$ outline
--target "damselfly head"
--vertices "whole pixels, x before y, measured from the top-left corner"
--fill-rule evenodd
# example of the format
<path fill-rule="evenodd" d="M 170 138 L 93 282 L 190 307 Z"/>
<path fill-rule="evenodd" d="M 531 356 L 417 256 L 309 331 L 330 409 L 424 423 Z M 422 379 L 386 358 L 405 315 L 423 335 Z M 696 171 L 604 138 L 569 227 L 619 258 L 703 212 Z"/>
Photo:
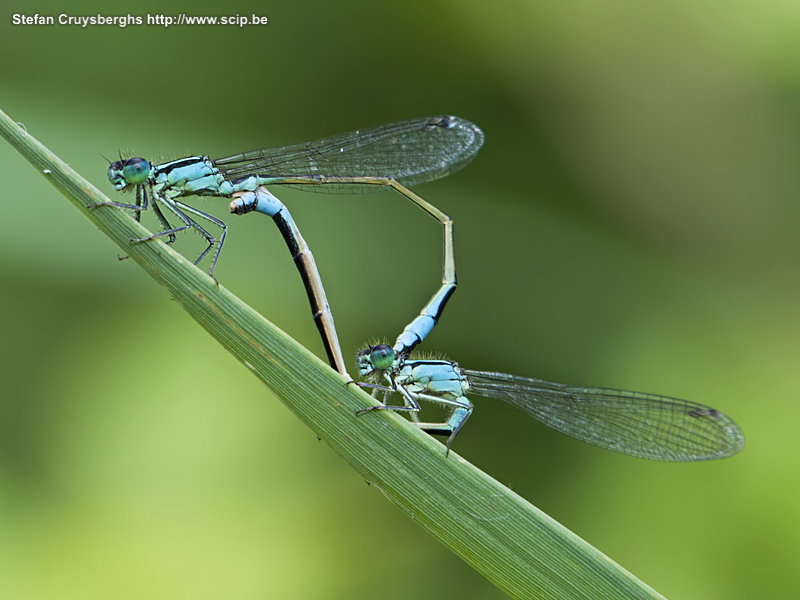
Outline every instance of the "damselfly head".
<path fill-rule="evenodd" d="M 395 358 L 395 353 L 392 347 L 385 344 L 380 344 L 358 351 L 356 359 L 356 363 L 362 377 L 368 376 L 375 371 L 385 371 L 390 369 L 394 366 Z"/>
<path fill-rule="evenodd" d="M 139 157 L 134 157 L 110 163 L 108 170 L 108 178 L 116 190 L 120 190 L 145 183 L 149 177 L 151 172 L 151 164 L 146 160 Z"/>

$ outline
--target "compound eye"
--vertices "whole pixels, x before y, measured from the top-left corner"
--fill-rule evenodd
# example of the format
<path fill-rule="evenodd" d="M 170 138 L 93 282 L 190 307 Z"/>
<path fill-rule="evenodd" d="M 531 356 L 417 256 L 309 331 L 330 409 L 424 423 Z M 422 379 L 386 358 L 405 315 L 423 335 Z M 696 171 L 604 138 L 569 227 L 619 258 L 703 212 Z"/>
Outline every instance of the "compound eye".
<path fill-rule="evenodd" d="M 370 361 L 373 367 L 377 370 L 386 370 L 392 368 L 395 357 L 395 354 L 393 348 L 385 344 L 381 344 L 371 348 L 370 355 Z"/>
<path fill-rule="evenodd" d="M 146 182 L 150 174 L 151 167 L 148 161 L 142 158 L 136 157 L 122 161 L 122 176 L 127 183 L 131 185 L 138 185 Z"/>

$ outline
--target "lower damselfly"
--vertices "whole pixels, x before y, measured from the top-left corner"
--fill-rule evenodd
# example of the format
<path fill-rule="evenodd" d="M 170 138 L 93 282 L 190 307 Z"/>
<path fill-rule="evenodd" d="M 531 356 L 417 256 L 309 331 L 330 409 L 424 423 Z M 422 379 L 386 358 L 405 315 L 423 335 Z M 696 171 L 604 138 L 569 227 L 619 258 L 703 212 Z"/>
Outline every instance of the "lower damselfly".
<path fill-rule="evenodd" d="M 431 359 L 409 359 L 396 355 L 391 346 L 381 344 L 360 351 L 357 356 L 357 365 L 361 376 L 373 382 L 365 385 L 385 394 L 383 403 L 358 411 L 385 410 L 405 412 L 412 415 L 412 423 L 427 433 L 446 436 L 446 454 L 456 435 L 473 412 L 473 405 L 467 395 L 497 399 L 509 403 L 548 426 L 580 440 L 608 449 L 637 457 L 661 461 L 695 461 L 725 458 L 737 453 L 744 447 L 744 436 L 740 428 L 730 417 L 715 409 L 685 400 L 645 393 L 593 387 L 573 386 L 501 373 L 468 370 L 451 361 Z M 448 408 L 448 417 L 441 423 L 418 421 L 419 401 L 431 402 Z M 404 399 L 401 406 L 387 404 L 388 398 L 395 391 Z"/>

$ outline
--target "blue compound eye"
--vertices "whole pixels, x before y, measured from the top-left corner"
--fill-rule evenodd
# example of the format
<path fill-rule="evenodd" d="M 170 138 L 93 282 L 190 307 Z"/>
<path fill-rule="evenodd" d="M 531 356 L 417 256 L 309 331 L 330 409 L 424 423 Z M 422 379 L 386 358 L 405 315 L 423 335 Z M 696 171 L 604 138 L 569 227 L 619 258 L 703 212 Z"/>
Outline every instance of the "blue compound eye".
<path fill-rule="evenodd" d="M 131 185 L 138 185 L 146 182 L 149 176 L 151 168 L 149 162 L 142 158 L 136 157 L 123 161 L 122 171 L 122 175 L 125 181 Z"/>
<path fill-rule="evenodd" d="M 372 366 L 377 370 L 386 370 L 392 367 L 395 357 L 394 350 L 389 346 L 385 344 L 381 344 L 372 348 L 369 355 Z"/>
<path fill-rule="evenodd" d="M 139 185 L 145 183 L 150 175 L 151 167 L 148 161 L 142 158 L 133 158 L 114 162 L 109 165 L 108 172 L 108 178 L 117 190 L 121 190 L 131 186 Z"/>

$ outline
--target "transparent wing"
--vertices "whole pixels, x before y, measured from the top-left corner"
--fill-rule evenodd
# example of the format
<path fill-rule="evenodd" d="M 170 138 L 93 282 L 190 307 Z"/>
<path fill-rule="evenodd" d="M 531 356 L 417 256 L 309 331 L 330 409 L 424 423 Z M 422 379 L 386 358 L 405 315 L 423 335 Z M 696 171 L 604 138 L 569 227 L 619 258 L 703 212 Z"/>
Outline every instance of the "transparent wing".
<path fill-rule="evenodd" d="M 700 404 L 658 395 L 600 388 L 571 386 L 499 373 L 464 370 L 473 394 L 505 401 L 524 411 L 543 423 L 563 433 L 604 448 L 647 459 L 666 461 L 692 461 L 725 458 L 738 452 L 744 447 L 744 436 L 737 424 L 725 414 Z"/>
<path fill-rule="evenodd" d="M 438 116 L 407 120 L 331 136 L 310 142 L 277 148 L 252 151 L 213 161 L 227 179 L 234 180 L 251 175 L 280 178 L 304 177 L 389 177 L 409 186 L 443 177 L 461 168 L 471 160 L 483 144 L 484 134 L 477 126 L 461 118 L 452 116 Z M 327 184 L 329 185 L 293 186 L 316 192 L 353 193 L 380 191 L 381 186 L 350 184 Z"/>

